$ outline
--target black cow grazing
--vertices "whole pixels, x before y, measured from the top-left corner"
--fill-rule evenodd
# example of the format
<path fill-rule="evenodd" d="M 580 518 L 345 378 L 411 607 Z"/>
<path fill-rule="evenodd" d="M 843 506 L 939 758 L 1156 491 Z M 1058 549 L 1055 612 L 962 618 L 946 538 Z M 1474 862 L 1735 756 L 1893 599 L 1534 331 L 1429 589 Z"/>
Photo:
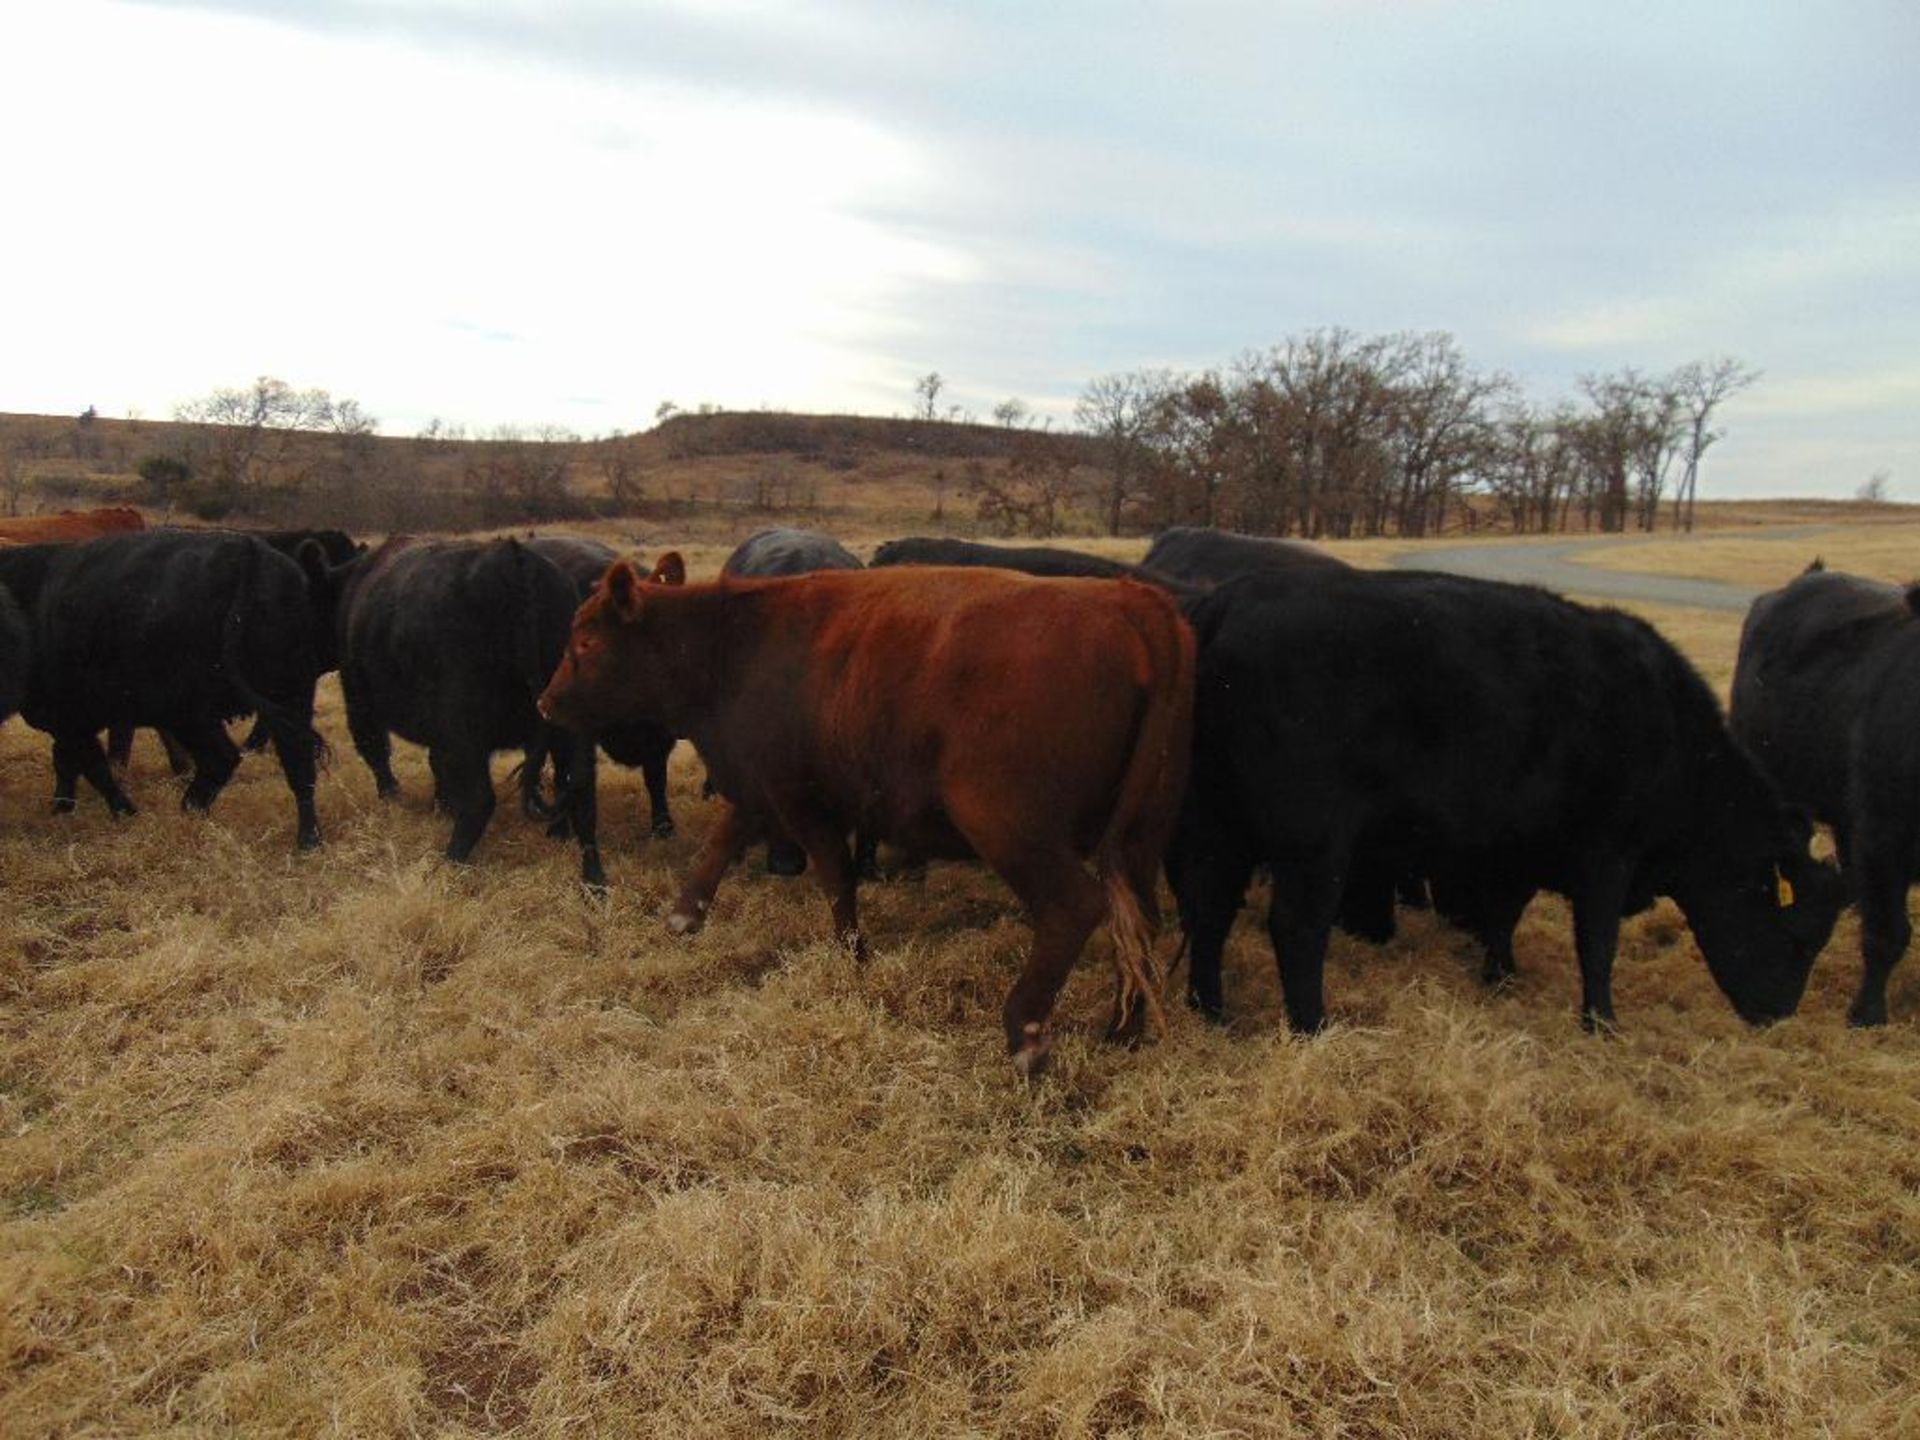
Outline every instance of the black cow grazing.
<path fill-rule="evenodd" d="M 670 838 L 675 832 L 668 794 L 668 761 L 677 737 L 645 720 L 608 727 L 596 736 L 600 750 L 616 763 L 641 770 L 649 801 L 650 831 L 657 838 Z M 573 582 L 577 600 L 584 600 L 619 556 L 611 547 L 589 538 L 564 536 L 535 536 L 525 540 L 526 547 L 555 564 Z M 521 772 L 522 810 L 532 818 L 565 823 L 539 796 L 545 752 L 537 740 Z M 685 584 L 685 565 L 677 553 L 668 554 L 650 576 L 652 583 Z"/>
<path fill-rule="evenodd" d="M 114 779 L 97 735 L 115 726 L 151 726 L 172 733 L 193 757 L 194 774 L 182 797 L 185 808 L 207 810 L 238 764 L 239 753 L 226 734 L 225 721 L 252 712 L 264 718 L 297 807 L 300 848 L 320 844 L 313 794 L 320 739 L 311 726 L 315 679 L 331 662 L 332 579 L 316 552 L 303 552 L 304 567 L 248 537 L 160 530 L 105 537 L 71 546 L 29 546 L 0 552 L 0 580 L 13 590 L 29 617 L 32 657 L 21 712 L 28 722 L 54 737 L 55 809 L 72 810 L 77 779 L 84 774 L 117 816 L 135 809 Z"/>
<path fill-rule="evenodd" d="M 1343 571 L 1352 567 L 1309 542 L 1250 536 L 1207 528 L 1179 526 L 1158 533 L 1141 564 L 1147 569 L 1198 586 L 1216 585 L 1244 574 Z"/>
<path fill-rule="evenodd" d="M 1308 1032 L 1322 1025 L 1324 949 L 1356 841 L 1365 834 L 1432 873 L 1465 869 L 1482 877 L 1476 907 L 1550 888 L 1572 899 L 1586 1024 L 1612 1021 L 1611 970 L 1621 913 L 1649 892 L 1672 895 L 1686 915 L 1715 979 L 1743 1017 L 1757 1023 L 1792 1014 L 1842 901 L 1839 875 L 1807 855 L 1807 833 L 1728 733 L 1713 695 L 1691 666 L 1648 625 L 1618 612 L 1582 607 L 1535 589 L 1433 574 L 1317 571 L 1234 580 L 1189 608 L 1199 641 L 1193 780 L 1168 865 L 1191 943 L 1190 996 L 1206 1014 L 1221 1014 L 1220 953 L 1255 864 L 1268 863 L 1274 878 L 1269 926 L 1291 1025 Z"/>
<path fill-rule="evenodd" d="M 724 575 L 766 578 L 806 574 L 829 570 L 861 569 L 861 562 L 837 540 L 825 533 L 794 528 L 778 527 L 756 532 L 735 548 L 721 568 Z"/>
<path fill-rule="evenodd" d="M 1848 1016 L 1853 1025 L 1885 1024 L 1887 979 L 1910 943 L 1907 891 L 1920 869 L 1920 592 L 1824 570 L 1817 563 L 1805 574 L 1754 601 L 1743 626 L 1733 687 L 1730 727 L 1789 801 L 1832 828 L 1840 860 L 1860 910 L 1864 974 Z"/>
<path fill-rule="evenodd" d="M 0 722 L 19 711 L 28 678 L 29 638 L 27 621 L 10 591 L 0 584 Z"/>
<path fill-rule="evenodd" d="M 341 609 L 341 681 L 353 743 L 373 772 L 380 795 L 390 798 L 399 788 L 390 766 L 390 732 L 427 748 L 437 802 L 454 814 L 447 858 L 465 862 L 485 830 L 496 804 L 489 767 L 493 751 L 537 747 L 553 755 L 564 780 L 566 818 L 581 847 L 583 881 L 597 887 L 606 884 L 596 837 L 594 747 L 542 722 L 533 705 L 563 652 L 576 600 L 574 585 L 555 565 L 515 541 L 432 541 L 396 536 L 353 567 Z"/>
<path fill-rule="evenodd" d="M 754 533 L 736 547 L 722 566 L 722 575 L 749 578 L 776 578 L 836 570 L 864 569 L 859 559 L 834 538 L 821 532 L 779 526 Z M 788 837 L 770 833 L 766 843 L 767 873 L 782 876 L 799 876 L 808 868 L 805 849 Z M 874 878 L 878 873 L 876 842 L 860 836 L 855 841 L 855 871 L 863 878 Z"/>

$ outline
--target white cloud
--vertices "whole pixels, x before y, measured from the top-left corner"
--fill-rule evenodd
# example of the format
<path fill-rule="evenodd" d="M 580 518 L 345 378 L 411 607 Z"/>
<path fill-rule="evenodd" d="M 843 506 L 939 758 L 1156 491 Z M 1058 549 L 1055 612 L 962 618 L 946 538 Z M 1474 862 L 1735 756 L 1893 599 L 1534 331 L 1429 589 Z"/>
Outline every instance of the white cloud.
<path fill-rule="evenodd" d="M 28 61 L 0 99 L 0 133 L 30 138 L 8 160 L 16 195 L 45 196 L 9 228 L 7 274 L 29 278 L 0 359 L 0 392 L 10 407 L 168 409 L 175 401 L 264 372 L 354 395 L 393 425 L 436 411 L 457 418 L 557 421 L 590 430 L 641 424 L 660 397 L 833 406 L 892 384 L 874 370 L 859 329 L 905 283 L 966 278 L 970 264 L 947 247 L 894 234 L 864 212 L 916 184 L 920 158 L 900 142 L 850 117 L 656 85 L 617 84 L 368 42 L 348 43 L 227 17 L 81 5 L 8 21 L 0 43 Z M 51 56 L 86 53 L 85 89 Z"/>

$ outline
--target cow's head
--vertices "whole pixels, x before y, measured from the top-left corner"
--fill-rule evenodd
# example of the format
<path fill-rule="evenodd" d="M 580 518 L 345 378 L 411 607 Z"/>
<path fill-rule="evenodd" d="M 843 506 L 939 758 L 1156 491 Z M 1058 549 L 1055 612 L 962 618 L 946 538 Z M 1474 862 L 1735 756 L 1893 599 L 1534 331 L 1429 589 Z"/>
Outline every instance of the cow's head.
<path fill-rule="evenodd" d="M 1826 943 L 1848 896 L 1845 884 L 1834 865 L 1816 860 L 1808 852 L 1809 827 L 1803 817 L 1782 812 L 1779 830 L 1768 845 L 1747 854 L 1736 870 L 1724 871 L 1684 895 L 1677 894 L 1714 979 L 1744 1020 L 1763 1025 L 1792 1015 L 1799 1005 L 1814 961 Z"/>
<path fill-rule="evenodd" d="M 542 715 L 558 724 L 589 732 L 627 719 L 659 719 L 648 684 L 655 666 L 647 619 L 648 593 L 662 586 L 681 586 L 686 581 L 685 563 L 677 551 L 662 555 L 650 574 L 644 575 L 629 559 L 616 560 L 576 612 L 565 654 L 537 704 Z"/>

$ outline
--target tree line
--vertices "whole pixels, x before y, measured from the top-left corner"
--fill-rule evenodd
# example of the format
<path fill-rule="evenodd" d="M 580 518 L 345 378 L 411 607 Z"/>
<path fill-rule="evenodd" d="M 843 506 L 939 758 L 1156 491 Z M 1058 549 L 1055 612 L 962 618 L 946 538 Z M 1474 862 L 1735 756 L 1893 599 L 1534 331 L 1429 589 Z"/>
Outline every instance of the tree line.
<path fill-rule="evenodd" d="M 1543 407 L 1526 399 L 1513 377 L 1472 367 L 1449 333 L 1361 335 L 1337 328 L 1312 331 L 1198 374 L 1137 370 L 1100 376 L 1079 397 L 1075 418 L 1100 447 L 1101 465 L 1090 498 L 1107 533 L 1181 523 L 1308 538 L 1430 534 L 1493 522 L 1515 531 L 1654 529 L 1663 503 L 1671 503 L 1674 525 L 1690 529 L 1702 458 L 1723 433 L 1712 422 L 1721 403 L 1758 379 L 1758 372 L 1731 358 L 1694 361 L 1661 376 L 1630 369 L 1581 377 L 1578 398 Z M 992 515 L 1008 514 L 1005 497 L 982 496 Z"/>

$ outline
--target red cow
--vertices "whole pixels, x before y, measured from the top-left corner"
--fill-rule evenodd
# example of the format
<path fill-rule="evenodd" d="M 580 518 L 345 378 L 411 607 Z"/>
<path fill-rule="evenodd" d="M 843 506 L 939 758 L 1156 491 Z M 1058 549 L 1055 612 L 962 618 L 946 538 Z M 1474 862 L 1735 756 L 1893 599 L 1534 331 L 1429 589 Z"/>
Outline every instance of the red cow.
<path fill-rule="evenodd" d="M 139 512 L 129 507 L 117 506 L 77 511 L 64 511 L 48 515 L 0 518 L 0 543 L 15 544 L 69 543 L 111 534 L 147 529 L 146 521 Z"/>
<path fill-rule="evenodd" d="M 724 871 L 770 825 L 801 843 L 831 904 L 837 931 L 862 954 L 847 836 L 858 829 L 932 856 L 978 857 L 1006 880 L 1027 909 L 1034 929 L 1033 953 L 1003 1007 L 1008 1050 L 1028 1075 L 1046 1064 L 1046 1021 L 1067 974 L 1094 928 L 1110 921 L 1119 983 L 1109 1036 L 1125 1039 L 1164 1025 L 1152 939 L 1159 916 L 1154 886 L 1186 779 L 1192 719 L 1194 640 L 1173 602 L 1160 590 L 1128 581 L 1033 578 L 995 570 L 911 567 L 659 588 L 622 560 L 578 610 L 566 655 L 539 703 L 557 723 L 583 729 L 645 718 L 693 741 L 727 805 L 668 922 L 677 932 L 698 929 Z"/>

